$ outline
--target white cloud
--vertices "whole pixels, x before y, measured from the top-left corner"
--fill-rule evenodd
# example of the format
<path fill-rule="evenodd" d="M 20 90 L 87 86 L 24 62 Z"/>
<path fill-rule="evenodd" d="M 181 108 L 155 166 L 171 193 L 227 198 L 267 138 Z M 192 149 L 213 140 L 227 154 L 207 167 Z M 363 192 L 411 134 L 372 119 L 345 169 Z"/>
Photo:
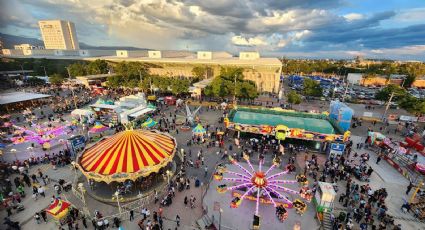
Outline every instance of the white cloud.
<path fill-rule="evenodd" d="M 303 30 L 303 31 L 296 32 L 294 36 L 294 39 L 299 41 L 300 40 L 311 34 L 311 31 L 307 30 Z"/>
<path fill-rule="evenodd" d="M 363 14 L 355 13 L 350 13 L 348 14 L 347 14 L 343 16 L 347 21 L 352 22 L 350 21 L 360 20 L 364 18 L 364 15 Z"/>
<path fill-rule="evenodd" d="M 379 49 L 373 49 L 372 48 L 371 53 L 377 54 L 381 54 L 385 52 Z"/>
<path fill-rule="evenodd" d="M 231 38 L 231 42 L 235 45 L 240 46 L 265 46 L 269 44 L 265 41 L 265 39 L 259 36 L 255 37 L 247 38 L 240 36 L 234 36 Z"/>

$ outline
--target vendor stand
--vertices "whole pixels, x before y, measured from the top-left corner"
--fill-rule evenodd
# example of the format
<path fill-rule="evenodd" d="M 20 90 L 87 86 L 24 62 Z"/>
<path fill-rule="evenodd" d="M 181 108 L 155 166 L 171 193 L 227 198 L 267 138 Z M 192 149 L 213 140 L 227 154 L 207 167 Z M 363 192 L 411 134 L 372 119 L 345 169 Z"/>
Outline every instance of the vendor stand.
<path fill-rule="evenodd" d="M 58 225 L 62 225 L 66 224 L 66 218 L 69 212 L 69 210 L 71 207 L 71 203 L 68 202 L 58 198 L 56 198 L 53 202 L 46 210 L 46 212 L 50 214 Z"/>
<path fill-rule="evenodd" d="M 333 184 L 324 182 L 318 182 L 318 189 L 315 194 L 313 198 L 313 202 L 316 206 L 316 209 L 319 219 L 322 220 L 324 211 L 325 212 L 332 212 L 333 208 L 333 204 L 336 194 L 335 190 L 334 189 Z"/>

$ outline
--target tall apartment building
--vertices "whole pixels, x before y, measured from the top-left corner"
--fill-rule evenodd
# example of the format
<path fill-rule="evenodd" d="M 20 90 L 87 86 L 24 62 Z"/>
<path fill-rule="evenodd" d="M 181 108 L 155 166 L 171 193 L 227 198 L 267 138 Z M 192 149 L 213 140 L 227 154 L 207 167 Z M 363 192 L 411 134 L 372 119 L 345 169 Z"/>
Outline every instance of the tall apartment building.
<path fill-rule="evenodd" d="M 79 45 L 78 41 L 75 27 L 74 23 L 69 21 L 59 20 L 47 20 L 43 21 L 39 21 L 39 25 L 42 36 L 46 50 L 47 49 L 71 50 L 79 50 Z"/>

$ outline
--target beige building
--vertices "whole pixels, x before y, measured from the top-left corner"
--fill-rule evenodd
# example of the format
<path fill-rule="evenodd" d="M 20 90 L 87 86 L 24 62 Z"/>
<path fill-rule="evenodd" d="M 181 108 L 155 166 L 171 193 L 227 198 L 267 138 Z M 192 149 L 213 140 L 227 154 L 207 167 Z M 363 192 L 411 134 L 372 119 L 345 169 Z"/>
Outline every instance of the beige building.
<path fill-rule="evenodd" d="M 20 56 L 24 55 L 23 50 L 19 49 L 2 49 L 2 54 L 6 56 Z"/>
<path fill-rule="evenodd" d="M 148 64 L 150 74 L 173 77 L 193 77 L 192 71 L 194 67 L 199 66 L 206 67 L 207 71 L 206 78 L 218 76 L 222 67 L 236 67 L 243 68 L 243 75 L 246 80 L 251 80 L 256 83 L 257 89 L 261 92 L 272 92 L 277 93 L 279 90 L 279 84 L 282 67 L 281 62 L 276 58 L 261 58 L 258 52 L 246 52 L 239 55 L 241 57 L 235 57 L 225 52 L 217 52 L 201 51 L 197 53 L 185 51 L 154 51 L 146 56 L 132 57 L 128 55 L 118 55 L 115 57 L 103 57 L 101 58 L 111 62 L 132 61 L 140 61 Z M 98 58 L 83 58 L 87 60 L 94 60 Z M 124 51 L 119 51 L 124 53 Z"/>
<path fill-rule="evenodd" d="M 69 21 L 59 20 L 47 20 L 43 21 L 39 21 L 39 25 L 42 36 L 46 50 L 47 49 L 71 50 L 79 50 L 79 45 L 78 41 L 75 27 L 74 23 Z"/>
<path fill-rule="evenodd" d="M 42 46 L 36 46 L 29 44 L 21 44 L 17 45 L 14 45 L 14 49 L 21 50 L 35 50 L 44 49 L 44 47 Z"/>

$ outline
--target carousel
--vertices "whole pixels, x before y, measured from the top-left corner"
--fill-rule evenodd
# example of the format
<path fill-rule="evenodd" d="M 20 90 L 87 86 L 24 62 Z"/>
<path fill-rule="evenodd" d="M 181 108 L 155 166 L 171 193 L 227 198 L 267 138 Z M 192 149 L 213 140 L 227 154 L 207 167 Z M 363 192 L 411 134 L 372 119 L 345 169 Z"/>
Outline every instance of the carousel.
<path fill-rule="evenodd" d="M 94 198 L 99 198 L 104 201 L 114 200 L 110 195 L 118 193 L 126 200 L 131 200 L 139 194 L 144 193 L 166 182 L 176 167 L 172 164 L 177 145 L 176 140 L 168 134 L 153 130 L 126 130 L 102 139 L 84 151 L 79 157 L 76 165 L 86 178 L 87 178 L 92 189 L 87 189 L 88 192 L 93 191 Z"/>

